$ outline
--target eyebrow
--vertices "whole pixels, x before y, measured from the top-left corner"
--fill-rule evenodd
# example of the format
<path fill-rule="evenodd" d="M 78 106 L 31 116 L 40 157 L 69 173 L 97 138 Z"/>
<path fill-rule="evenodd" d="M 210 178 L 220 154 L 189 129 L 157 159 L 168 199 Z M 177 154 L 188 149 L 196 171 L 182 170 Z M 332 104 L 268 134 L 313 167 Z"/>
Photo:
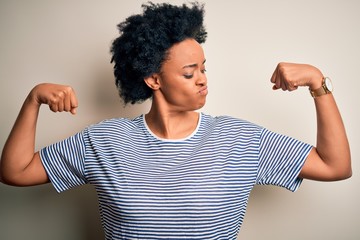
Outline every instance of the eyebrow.
<path fill-rule="evenodd" d="M 186 65 L 182 68 L 184 69 L 185 68 L 193 68 L 198 66 L 198 64 L 197 63 L 193 63 L 195 64 Z M 205 59 L 202 64 L 204 64 L 206 61 L 206 59 Z"/>

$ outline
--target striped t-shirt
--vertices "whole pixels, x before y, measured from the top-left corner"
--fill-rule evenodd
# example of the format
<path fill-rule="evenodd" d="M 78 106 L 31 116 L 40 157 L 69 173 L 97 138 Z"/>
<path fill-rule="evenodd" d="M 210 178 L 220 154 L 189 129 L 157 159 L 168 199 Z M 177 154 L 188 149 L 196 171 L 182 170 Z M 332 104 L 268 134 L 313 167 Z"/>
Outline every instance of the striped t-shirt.
<path fill-rule="evenodd" d="M 177 140 L 161 139 L 154 135 L 146 124 L 144 115 L 131 119 L 120 118 L 107 120 L 88 127 L 83 131 L 65 140 L 42 149 L 40 153 L 43 164 L 54 187 L 59 192 L 84 184 L 93 184 L 98 194 L 101 218 L 107 239 L 235 239 L 242 223 L 251 189 L 256 184 L 272 184 L 294 191 L 300 186 L 301 179 L 297 177 L 308 154 L 312 147 L 298 140 L 272 132 L 249 122 L 226 116 L 214 117 L 201 113 L 196 131 L 186 138 Z"/>

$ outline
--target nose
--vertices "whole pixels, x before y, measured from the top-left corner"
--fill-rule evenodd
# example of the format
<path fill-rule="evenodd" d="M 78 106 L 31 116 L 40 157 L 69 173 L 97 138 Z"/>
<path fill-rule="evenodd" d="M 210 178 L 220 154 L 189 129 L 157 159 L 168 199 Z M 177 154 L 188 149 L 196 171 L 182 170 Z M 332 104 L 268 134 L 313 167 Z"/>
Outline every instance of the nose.
<path fill-rule="evenodd" d="M 206 86 L 207 84 L 207 78 L 205 73 L 201 72 L 200 73 L 200 74 L 197 80 L 196 84 L 202 86 Z"/>

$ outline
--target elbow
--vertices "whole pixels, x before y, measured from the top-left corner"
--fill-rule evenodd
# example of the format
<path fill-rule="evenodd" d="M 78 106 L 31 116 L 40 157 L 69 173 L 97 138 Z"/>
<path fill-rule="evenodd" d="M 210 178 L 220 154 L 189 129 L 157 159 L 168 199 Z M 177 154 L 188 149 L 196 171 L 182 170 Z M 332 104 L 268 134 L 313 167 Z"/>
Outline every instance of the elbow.
<path fill-rule="evenodd" d="M 338 181 L 345 180 L 351 178 L 352 174 L 352 171 L 348 171 L 340 174 L 337 174 L 333 179 L 335 180 L 333 181 Z"/>
<path fill-rule="evenodd" d="M 6 162 L 4 157 L 3 154 L 0 160 L 0 182 L 7 185 L 16 186 L 17 184 L 16 185 L 15 175 L 9 168 L 5 163 Z"/>
<path fill-rule="evenodd" d="M 349 170 L 335 170 L 330 173 L 325 177 L 318 180 L 325 181 L 340 181 L 348 179 L 352 176 L 352 172 L 350 168 Z"/>
<path fill-rule="evenodd" d="M 351 178 L 352 174 L 352 170 L 351 157 L 350 150 L 346 151 L 341 153 L 343 154 L 337 156 L 337 157 L 332 159 L 331 164 L 328 164 L 329 170 L 329 177 L 328 181 L 338 181 L 345 180 Z"/>
<path fill-rule="evenodd" d="M 6 174 L 0 174 L 0 182 L 6 185 L 18 187 L 28 186 L 28 184 L 24 183 L 24 182 L 21 176 L 10 175 Z"/>
<path fill-rule="evenodd" d="M 348 179 L 352 177 L 352 168 L 351 155 L 350 148 L 348 148 L 348 151 L 343 155 L 345 160 L 342 162 L 344 163 L 343 166 L 344 166 L 341 172 L 341 179 L 339 180 L 343 180 Z"/>
<path fill-rule="evenodd" d="M 352 174 L 352 171 L 345 171 L 347 172 L 343 171 L 345 172 L 338 173 L 333 176 L 332 180 L 334 181 L 338 181 L 345 180 L 351 178 Z"/>
<path fill-rule="evenodd" d="M 0 182 L 4 184 L 9 185 L 7 179 L 6 174 L 2 166 L 2 162 L 0 159 Z"/>
<path fill-rule="evenodd" d="M 9 174 L 8 174 L 1 169 L 0 170 L 0 182 L 6 185 L 14 186 L 18 186 L 16 179 L 14 179 L 14 177 Z"/>
<path fill-rule="evenodd" d="M 341 167 L 341 168 L 334 171 L 334 177 L 333 177 L 335 181 L 341 180 L 345 180 L 351 178 L 352 174 L 352 170 L 350 158 L 347 165 L 346 163 L 346 165 Z"/>
<path fill-rule="evenodd" d="M 0 181 L 1 183 L 6 185 L 15 186 L 15 184 L 11 181 L 5 178 L 1 177 L 0 176 Z"/>
<path fill-rule="evenodd" d="M 3 168 L 0 168 L 0 182 L 6 185 L 19 187 L 26 186 L 30 185 L 26 183 L 27 182 L 23 180 L 27 179 L 24 176 L 23 171 L 21 172 L 7 171 Z"/>
<path fill-rule="evenodd" d="M 352 177 L 352 170 L 351 159 L 351 155 L 349 151 L 347 158 L 346 157 L 347 161 L 346 160 L 347 164 L 345 164 L 345 166 L 342 172 L 341 171 L 341 175 L 342 179 L 340 180 L 344 180 Z"/>
<path fill-rule="evenodd" d="M 7 185 L 13 185 L 11 179 L 11 178 L 7 172 L 6 172 L 4 168 L 2 158 L 0 161 L 0 182 Z"/>
<path fill-rule="evenodd" d="M 21 174 L 16 174 L 15 172 L 7 170 L 6 169 L 5 167 L 1 166 L 1 163 L 0 166 L 0 182 L 6 185 L 15 186 L 22 186 L 21 182 L 22 178 Z"/>
<path fill-rule="evenodd" d="M 3 174 L 0 174 L 0 182 L 6 185 L 14 185 L 10 179 L 6 177 L 3 176 Z"/>
<path fill-rule="evenodd" d="M 343 180 L 348 179 L 352 177 L 352 170 L 350 166 L 349 169 L 342 172 L 339 177 L 339 180 Z"/>

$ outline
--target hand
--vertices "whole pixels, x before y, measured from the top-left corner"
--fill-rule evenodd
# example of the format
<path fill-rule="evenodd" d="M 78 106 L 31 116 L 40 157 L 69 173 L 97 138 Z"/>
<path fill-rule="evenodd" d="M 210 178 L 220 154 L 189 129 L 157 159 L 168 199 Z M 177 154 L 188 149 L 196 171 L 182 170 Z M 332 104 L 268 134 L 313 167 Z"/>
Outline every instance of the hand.
<path fill-rule="evenodd" d="M 275 90 L 279 89 L 291 91 L 296 90 L 300 86 L 307 86 L 313 90 L 321 87 L 323 79 L 323 75 L 320 70 L 313 66 L 306 64 L 285 63 L 283 62 L 278 64 L 271 78 L 271 82 L 274 84 L 273 89 Z"/>
<path fill-rule="evenodd" d="M 76 114 L 76 109 L 78 105 L 77 99 L 74 90 L 69 86 L 54 84 L 47 83 L 43 83 L 38 85 L 33 88 L 29 96 L 33 100 L 39 105 L 43 104 L 47 104 L 51 110 L 51 111 L 56 112 L 64 112 L 62 111 L 71 112 L 72 114 Z"/>

